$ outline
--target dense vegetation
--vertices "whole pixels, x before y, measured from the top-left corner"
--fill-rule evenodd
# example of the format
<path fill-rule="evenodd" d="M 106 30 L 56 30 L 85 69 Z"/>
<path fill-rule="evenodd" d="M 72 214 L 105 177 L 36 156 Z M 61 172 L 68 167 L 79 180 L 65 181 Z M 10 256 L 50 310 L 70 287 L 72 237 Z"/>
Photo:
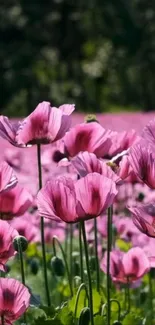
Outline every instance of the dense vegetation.
<path fill-rule="evenodd" d="M 77 1 L 73 0 L 34 0 L 30 1 L 24 0 L 1 0 L 0 5 L 0 63 L 1 75 L 0 83 L 1 99 L 0 104 L 1 112 L 13 115 L 23 115 L 33 110 L 38 102 L 45 99 L 51 101 L 55 106 L 65 102 L 75 102 L 78 110 L 99 112 L 120 107 L 153 110 L 155 102 L 155 80 L 154 76 L 155 66 L 155 44 L 154 40 L 155 24 L 155 2 L 144 0 L 92 0 L 88 1 L 82 0 Z"/>

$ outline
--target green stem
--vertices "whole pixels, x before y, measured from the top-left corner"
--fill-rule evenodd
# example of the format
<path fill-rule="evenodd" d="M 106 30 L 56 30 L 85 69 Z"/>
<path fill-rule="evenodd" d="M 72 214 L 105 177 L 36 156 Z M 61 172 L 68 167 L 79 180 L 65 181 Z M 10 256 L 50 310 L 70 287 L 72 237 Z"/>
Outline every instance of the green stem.
<path fill-rule="evenodd" d="M 68 265 L 66 255 L 60 242 L 59 243 L 59 239 L 55 236 L 53 236 L 52 242 L 54 255 L 56 256 L 56 241 L 61 251 L 62 255 L 64 261 L 67 274 L 69 284 L 70 288 L 71 296 L 73 296 L 72 281 L 71 274 L 70 274 Z"/>
<path fill-rule="evenodd" d="M 20 240 L 18 240 L 18 249 L 20 261 L 21 272 L 22 282 L 24 286 L 25 284 L 25 276 L 24 267 L 23 254 Z"/>
<path fill-rule="evenodd" d="M 149 274 L 149 302 L 150 314 L 151 322 L 153 319 L 153 293 L 152 280 L 150 272 Z"/>
<path fill-rule="evenodd" d="M 72 282 L 73 270 L 73 260 L 72 256 L 73 248 L 73 226 L 74 225 L 70 224 L 70 274 L 71 280 Z"/>
<path fill-rule="evenodd" d="M 89 290 L 89 299 L 90 315 L 90 321 L 91 325 L 94 325 L 93 310 L 93 300 L 92 289 L 91 276 L 89 263 L 89 259 L 87 243 L 85 227 L 84 221 L 81 222 L 81 223 L 83 238 L 85 254 L 86 263 L 87 271 L 88 280 Z"/>
<path fill-rule="evenodd" d="M 128 304 L 127 311 L 129 314 L 131 305 L 130 302 L 130 286 L 128 282 L 127 287 L 127 300 Z"/>
<path fill-rule="evenodd" d="M 68 226 L 70 225 L 66 224 L 65 233 L 65 253 L 67 257 L 68 253 L 68 234 L 69 232 L 68 229 L 69 231 Z"/>
<path fill-rule="evenodd" d="M 118 321 L 120 321 L 121 315 L 121 306 L 118 300 L 116 299 L 111 299 L 110 301 L 111 303 L 115 302 L 117 304 L 118 308 Z"/>
<path fill-rule="evenodd" d="M 25 287 L 25 276 L 24 267 L 23 254 L 21 245 L 20 238 L 18 241 L 18 249 L 20 261 L 21 272 L 22 282 Z M 23 318 L 24 318 L 24 322 L 26 325 L 27 321 L 26 318 L 26 314 L 24 313 Z"/>
<path fill-rule="evenodd" d="M 130 311 L 130 287 L 129 280 L 126 285 L 125 288 L 125 308 L 126 310 L 124 314 L 124 318 Z M 128 280 L 128 278 L 126 279 Z"/>
<path fill-rule="evenodd" d="M 99 264 L 98 249 L 98 245 L 97 230 L 97 218 L 94 218 L 94 226 L 95 242 L 95 251 L 96 267 L 96 282 L 97 290 L 99 293 L 100 289 L 100 271 Z"/>
<path fill-rule="evenodd" d="M 83 289 L 85 290 L 86 294 L 86 296 L 89 302 L 89 296 L 87 287 L 85 283 L 82 283 L 78 289 L 76 296 L 75 309 L 74 313 L 74 317 L 76 318 L 78 305 L 80 294 Z"/>
<path fill-rule="evenodd" d="M 82 241 L 82 229 L 81 222 L 79 222 L 79 242 L 80 256 L 80 275 L 82 283 L 84 281 L 83 266 L 83 256 Z"/>
<path fill-rule="evenodd" d="M 41 217 L 41 226 L 40 224 L 41 230 L 41 237 L 42 251 L 43 263 L 44 281 L 46 294 L 47 304 L 49 306 L 51 305 L 50 298 L 48 282 L 47 272 L 46 259 L 45 243 L 44 232 L 44 219 L 45 218 Z M 41 146 L 39 143 L 37 146 L 38 169 L 39 185 L 39 189 L 43 188 L 42 187 L 42 177 L 41 160 Z"/>
<path fill-rule="evenodd" d="M 111 286 L 110 269 L 110 256 L 112 241 L 112 234 L 111 236 L 112 228 L 112 207 L 109 207 L 108 210 L 107 231 L 107 325 L 110 325 L 111 315 L 110 299 L 111 297 Z"/>

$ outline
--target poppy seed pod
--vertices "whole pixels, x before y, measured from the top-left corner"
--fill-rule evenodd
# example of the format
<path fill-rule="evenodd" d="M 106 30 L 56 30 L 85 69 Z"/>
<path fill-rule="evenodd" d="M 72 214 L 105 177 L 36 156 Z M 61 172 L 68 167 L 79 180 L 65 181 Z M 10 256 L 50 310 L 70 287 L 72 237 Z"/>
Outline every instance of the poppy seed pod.
<path fill-rule="evenodd" d="M 51 262 L 51 266 L 53 271 L 56 276 L 64 276 L 65 272 L 65 267 L 63 262 L 62 259 L 56 256 L 54 256 L 53 258 L 52 256 Z"/>
<path fill-rule="evenodd" d="M 23 236 L 16 236 L 13 241 L 13 244 L 15 251 L 19 252 L 21 248 L 22 252 L 26 251 L 27 247 L 28 247 L 28 243 L 27 239 Z"/>

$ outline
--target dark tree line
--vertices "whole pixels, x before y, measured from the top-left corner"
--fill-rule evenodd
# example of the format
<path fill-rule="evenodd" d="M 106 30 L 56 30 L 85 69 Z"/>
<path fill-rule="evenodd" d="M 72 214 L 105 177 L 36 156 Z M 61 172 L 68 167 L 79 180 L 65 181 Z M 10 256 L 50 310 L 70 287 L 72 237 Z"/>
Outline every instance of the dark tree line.
<path fill-rule="evenodd" d="M 126 107 L 141 108 L 146 111 L 154 109 L 155 105 L 155 1 L 141 0 L 77 0 L 0 0 L 0 104 L 1 112 L 7 112 L 12 115 L 22 115 L 32 110 L 40 100 L 48 100 L 56 106 L 65 102 L 75 102 L 78 110 L 89 112 L 101 112 L 111 108 Z"/>

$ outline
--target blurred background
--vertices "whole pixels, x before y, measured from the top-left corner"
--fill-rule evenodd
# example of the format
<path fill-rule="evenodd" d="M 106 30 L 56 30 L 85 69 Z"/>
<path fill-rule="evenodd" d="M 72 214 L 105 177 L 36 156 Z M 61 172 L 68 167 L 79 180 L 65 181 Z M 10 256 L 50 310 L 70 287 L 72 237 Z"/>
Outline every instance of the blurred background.
<path fill-rule="evenodd" d="M 40 101 L 49 100 L 54 107 L 64 103 L 76 103 L 76 109 L 80 112 L 102 112 L 133 111 L 139 110 L 150 111 L 155 108 L 155 1 L 140 0 L 44 0 L 0 0 L 0 7 L 0 109 L 2 114 L 13 116 L 22 116 L 30 113 Z"/>

